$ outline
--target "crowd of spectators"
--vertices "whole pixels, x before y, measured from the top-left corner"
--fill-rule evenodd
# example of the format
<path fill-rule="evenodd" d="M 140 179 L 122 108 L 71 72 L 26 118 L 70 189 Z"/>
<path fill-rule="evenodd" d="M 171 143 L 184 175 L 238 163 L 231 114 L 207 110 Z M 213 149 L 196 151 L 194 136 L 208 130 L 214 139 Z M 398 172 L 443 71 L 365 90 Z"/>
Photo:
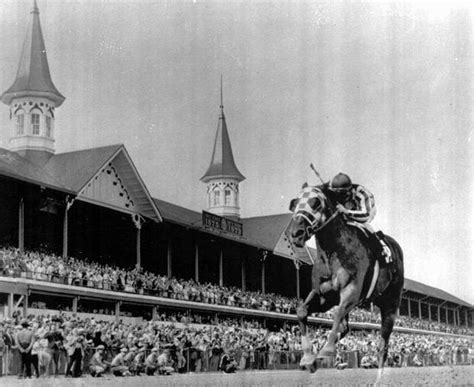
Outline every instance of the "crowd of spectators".
<path fill-rule="evenodd" d="M 169 298 L 267 311 L 272 311 L 289 314 L 294 314 L 298 303 L 297 299 L 269 293 L 263 294 L 257 291 L 245 291 L 236 287 L 227 287 L 209 283 L 201 284 L 193 280 L 184 280 L 160 275 L 145 271 L 137 267 L 130 269 L 84 260 L 80 260 L 70 257 L 65 258 L 48 253 L 35 251 L 21 252 L 18 248 L 4 247 L 0 249 L 0 275 L 23 277 L 39 280 L 109 290 L 152 295 Z M 397 319 L 396 325 L 409 328 L 470 335 L 474 334 L 470 328 L 455 326 L 441 322 L 428 321 L 400 315 Z M 362 308 L 357 308 L 351 312 L 350 321 L 380 323 L 380 314 L 371 312 Z M 332 320 L 332 311 L 315 315 L 315 316 Z M 114 309 L 110 309 L 109 313 L 114 313 Z"/>
<path fill-rule="evenodd" d="M 122 291 L 133 293 L 153 295 L 175 299 L 238 307 L 283 313 L 295 313 L 298 300 L 271 293 L 264 294 L 258 291 L 245 291 L 236 287 L 227 287 L 209 283 L 201 284 L 193 280 L 176 279 L 145 271 L 138 267 L 129 270 L 115 266 L 84 260 L 80 260 L 70 257 L 65 258 L 51 254 L 33 251 L 23 252 L 16 248 L 0 248 L 0 274 L 30 278 L 38 280 L 107 290 Z"/>
<path fill-rule="evenodd" d="M 470 329 L 464 326 L 455 326 L 441 322 L 425 320 L 404 315 L 398 315 L 395 323 L 396 326 L 414 329 L 464 335 L 474 335 L 474 332 Z M 350 312 L 350 321 L 365 323 L 372 323 L 377 325 L 381 323 L 381 319 L 379 311 L 375 307 L 373 312 L 363 308 L 356 308 Z M 332 309 L 324 313 L 316 314 L 314 316 L 326 318 L 332 320 L 333 311 Z"/>
<path fill-rule="evenodd" d="M 0 353 L 9 367 L 9 374 L 18 373 L 22 376 L 30 376 L 32 372 L 27 365 L 18 370 L 18 363 L 32 362 L 35 376 L 66 372 L 66 376 L 77 377 L 90 372 L 94 377 L 99 373 L 110 372 L 117 376 L 134 375 L 144 373 L 151 375 L 173 372 L 195 372 L 218 371 L 224 357 L 238 369 L 259 369 L 274 368 L 283 362 L 297 366 L 301 355 L 301 338 L 299 328 L 295 325 L 274 332 L 264 329 L 242 327 L 237 320 L 222 321 L 217 325 L 199 325 L 166 321 L 161 318 L 136 324 L 127 324 L 121 321 L 115 322 L 58 314 L 23 318 L 19 315 L 13 318 L 0 320 Z M 417 366 L 466 364 L 474 347 L 474 341 L 464 338 L 448 336 L 393 333 L 389 353 L 388 366 Z M 378 335 L 368 331 L 357 331 L 349 334 L 337 344 L 338 357 L 356 350 L 361 358 L 360 365 L 367 368 L 376 366 Z M 319 351 L 326 340 L 328 329 L 318 328 L 311 331 L 314 352 Z M 31 332 L 31 357 L 25 360 L 20 337 L 26 331 Z"/>

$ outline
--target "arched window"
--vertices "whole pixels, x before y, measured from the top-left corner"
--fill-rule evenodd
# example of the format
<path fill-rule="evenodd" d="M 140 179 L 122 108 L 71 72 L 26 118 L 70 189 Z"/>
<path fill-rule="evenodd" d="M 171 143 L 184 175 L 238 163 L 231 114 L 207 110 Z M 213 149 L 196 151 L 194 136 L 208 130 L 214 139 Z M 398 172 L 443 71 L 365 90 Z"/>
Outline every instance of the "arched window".
<path fill-rule="evenodd" d="M 219 206 L 220 204 L 220 192 L 219 190 L 215 190 L 213 194 L 214 195 L 213 200 L 214 198 L 213 202 L 214 207 L 215 206 Z"/>
<path fill-rule="evenodd" d="M 50 116 L 46 116 L 46 135 L 47 137 L 51 137 L 52 135 L 52 120 Z"/>
<path fill-rule="evenodd" d="M 225 190 L 225 205 L 231 205 L 231 190 L 227 188 Z"/>
<path fill-rule="evenodd" d="M 25 113 L 21 112 L 20 113 L 16 115 L 16 130 L 18 135 L 20 135 L 24 134 L 24 114 Z"/>
<path fill-rule="evenodd" d="M 38 113 L 32 113 L 31 116 L 31 130 L 33 135 L 39 135 L 40 133 L 40 114 Z"/>

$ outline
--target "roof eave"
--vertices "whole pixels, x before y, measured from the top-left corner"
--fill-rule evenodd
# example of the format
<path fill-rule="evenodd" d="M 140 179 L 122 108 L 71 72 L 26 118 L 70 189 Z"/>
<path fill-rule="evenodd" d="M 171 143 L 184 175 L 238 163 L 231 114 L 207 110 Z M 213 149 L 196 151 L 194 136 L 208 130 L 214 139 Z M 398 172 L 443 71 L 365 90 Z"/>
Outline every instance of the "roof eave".
<path fill-rule="evenodd" d="M 152 208 L 157 219 L 150 218 L 157 223 L 163 222 L 163 218 L 159 210 L 140 176 L 127 151 L 124 145 L 120 144 L 118 148 L 95 172 L 80 188 L 77 192 L 78 196 L 92 180 L 100 173 L 103 168 L 116 158 L 119 153 L 123 152 L 130 164 L 135 173 L 140 184 L 148 199 L 151 204 Z"/>
<path fill-rule="evenodd" d="M 18 91 L 12 90 L 15 86 L 11 86 L 7 91 L 2 94 L 1 99 L 5 104 L 10 105 L 13 100 L 17 98 L 28 97 L 28 96 L 44 98 L 48 99 L 54 102 L 56 107 L 62 106 L 60 105 L 65 101 L 65 97 L 58 92 L 47 91 L 27 90 Z"/>
<path fill-rule="evenodd" d="M 241 175 L 207 175 L 207 174 L 200 178 L 201 182 L 207 183 L 212 180 L 223 179 L 229 179 L 236 180 L 239 182 L 240 182 L 246 179 L 245 176 Z"/>

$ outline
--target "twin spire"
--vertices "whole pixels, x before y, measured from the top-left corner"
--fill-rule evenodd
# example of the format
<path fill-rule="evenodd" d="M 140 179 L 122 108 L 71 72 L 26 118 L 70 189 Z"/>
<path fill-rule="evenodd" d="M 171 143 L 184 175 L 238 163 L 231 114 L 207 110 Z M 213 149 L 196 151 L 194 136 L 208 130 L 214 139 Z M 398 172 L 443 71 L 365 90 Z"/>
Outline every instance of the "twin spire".
<path fill-rule="evenodd" d="M 237 180 L 239 182 L 244 180 L 245 178 L 238 169 L 235 164 L 230 140 L 227 128 L 223 107 L 223 88 L 222 77 L 221 75 L 220 100 L 220 114 L 218 124 L 210 165 L 207 171 L 201 179 L 205 183 L 209 182 L 211 179 L 222 178 L 228 178 Z"/>
<path fill-rule="evenodd" d="M 213 151 L 209 168 L 201 179 L 201 181 L 207 184 L 207 211 L 208 211 L 220 216 L 239 219 L 240 217 L 239 194 L 239 183 L 245 179 L 236 166 L 234 160 L 223 108 L 223 90 L 222 77 L 221 75 L 220 94 L 220 112 L 217 131 L 215 138 Z"/>
<path fill-rule="evenodd" d="M 55 151 L 54 129 L 55 109 L 63 103 L 65 98 L 55 86 L 51 78 L 39 15 L 39 11 L 36 0 L 34 0 L 28 29 L 21 53 L 16 77 L 11 87 L 6 90 L 1 96 L 1 101 L 10 106 L 13 128 L 9 149 L 43 165 Z M 223 84 L 221 75 L 220 84 L 220 111 L 217 129 L 210 164 L 205 174 L 200 180 L 208 185 L 208 209 L 218 215 L 236 217 L 240 217 L 239 198 L 239 183 L 245 179 L 235 164 L 230 140 L 224 113 L 223 98 Z"/>
<path fill-rule="evenodd" d="M 21 54 L 15 81 L 11 87 L 2 94 L 1 99 L 5 104 L 10 105 L 13 99 L 24 97 L 42 97 L 47 98 L 53 102 L 57 108 L 64 102 L 65 98 L 57 89 L 52 81 L 49 68 L 43 36 L 39 16 L 39 10 L 37 6 L 36 0 L 34 0 L 30 21 Z"/>

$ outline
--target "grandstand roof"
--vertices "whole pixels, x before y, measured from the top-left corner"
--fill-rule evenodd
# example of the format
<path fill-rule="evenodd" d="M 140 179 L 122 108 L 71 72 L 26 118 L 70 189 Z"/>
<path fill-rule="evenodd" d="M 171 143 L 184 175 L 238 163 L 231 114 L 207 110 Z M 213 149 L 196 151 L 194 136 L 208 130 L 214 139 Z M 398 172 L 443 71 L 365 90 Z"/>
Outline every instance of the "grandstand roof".
<path fill-rule="evenodd" d="M 122 182 L 128 193 L 134 200 L 134 206 L 129 208 L 121 208 L 117 203 L 107 202 L 107 195 L 98 196 L 98 201 L 104 200 L 102 204 L 110 207 L 132 213 L 138 213 L 156 221 L 161 221 L 161 215 L 157 207 L 129 156 L 124 146 L 120 144 L 52 155 L 45 167 L 39 166 L 15 152 L 0 148 L 0 174 L 27 182 L 72 194 L 85 201 L 93 201 L 91 195 L 84 195 L 85 189 L 90 187 L 93 181 L 106 166 L 112 163 L 120 169 Z"/>
<path fill-rule="evenodd" d="M 90 201 L 99 201 L 116 209 L 139 213 L 156 221 L 163 220 L 159 211 L 123 144 L 114 145 L 58 154 L 51 158 L 45 167 L 55 176 L 60 176 L 65 185 L 76 193 L 79 199 Z M 100 193 L 100 187 L 90 189 L 93 184 L 93 180 L 97 180 L 109 165 L 119 170 L 115 172 L 117 179 L 120 183 L 122 195 L 126 191 L 127 195 L 134 198 L 128 203 L 133 203 L 133 207 L 128 204 L 124 208 L 120 202 L 110 200 L 110 192 Z"/>
<path fill-rule="evenodd" d="M 278 214 L 276 215 L 263 216 L 246 218 L 242 220 L 245 226 L 245 232 L 253 236 L 251 237 L 258 241 L 263 245 L 267 246 L 271 251 L 275 247 L 281 235 L 285 230 L 291 217 L 291 214 Z"/>
<path fill-rule="evenodd" d="M 404 288 L 405 290 L 417 293 L 434 298 L 450 302 L 471 308 L 473 309 L 474 305 L 468 303 L 440 289 L 426 285 L 422 283 L 409 279 L 405 278 Z"/>
<path fill-rule="evenodd" d="M 78 193 L 82 188 L 97 172 L 123 145 L 114 145 L 63 153 L 57 154 L 51 157 L 49 161 L 44 168 L 54 176 L 59 176 L 65 186 L 73 192 Z"/>
<path fill-rule="evenodd" d="M 154 199 L 164 219 L 168 221 L 187 226 L 224 237 L 252 245 L 272 252 L 290 259 L 296 258 L 281 251 L 276 251 L 277 245 L 285 231 L 290 219 L 291 214 L 282 214 L 267 216 L 255 217 L 240 219 L 244 227 L 244 233 L 243 238 L 238 238 L 231 235 L 218 233 L 203 227 L 202 222 L 202 213 L 192 210 L 158 199 Z M 304 255 L 299 254 L 297 258 L 307 264 L 311 263 L 310 259 L 305 252 Z"/>
<path fill-rule="evenodd" d="M 164 201 L 160 199 L 154 198 L 156 204 L 160 210 L 163 218 L 167 221 L 178 224 L 212 234 L 217 235 L 223 238 L 233 240 L 239 242 L 248 244 L 258 248 L 266 249 L 271 251 L 271 249 L 263 245 L 254 239 L 250 239 L 244 229 L 244 237 L 238 237 L 231 234 L 222 233 L 203 226 L 202 221 L 202 213 L 195 211 Z"/>
<path fill-rule="evenodd" d="M 6 176 L 22 181 L 69 193 L 75 192 L 64 184 L 58 175 L 33 163 L 27 159 L 16 153 L 0 147 L 0 174 Z"/>

